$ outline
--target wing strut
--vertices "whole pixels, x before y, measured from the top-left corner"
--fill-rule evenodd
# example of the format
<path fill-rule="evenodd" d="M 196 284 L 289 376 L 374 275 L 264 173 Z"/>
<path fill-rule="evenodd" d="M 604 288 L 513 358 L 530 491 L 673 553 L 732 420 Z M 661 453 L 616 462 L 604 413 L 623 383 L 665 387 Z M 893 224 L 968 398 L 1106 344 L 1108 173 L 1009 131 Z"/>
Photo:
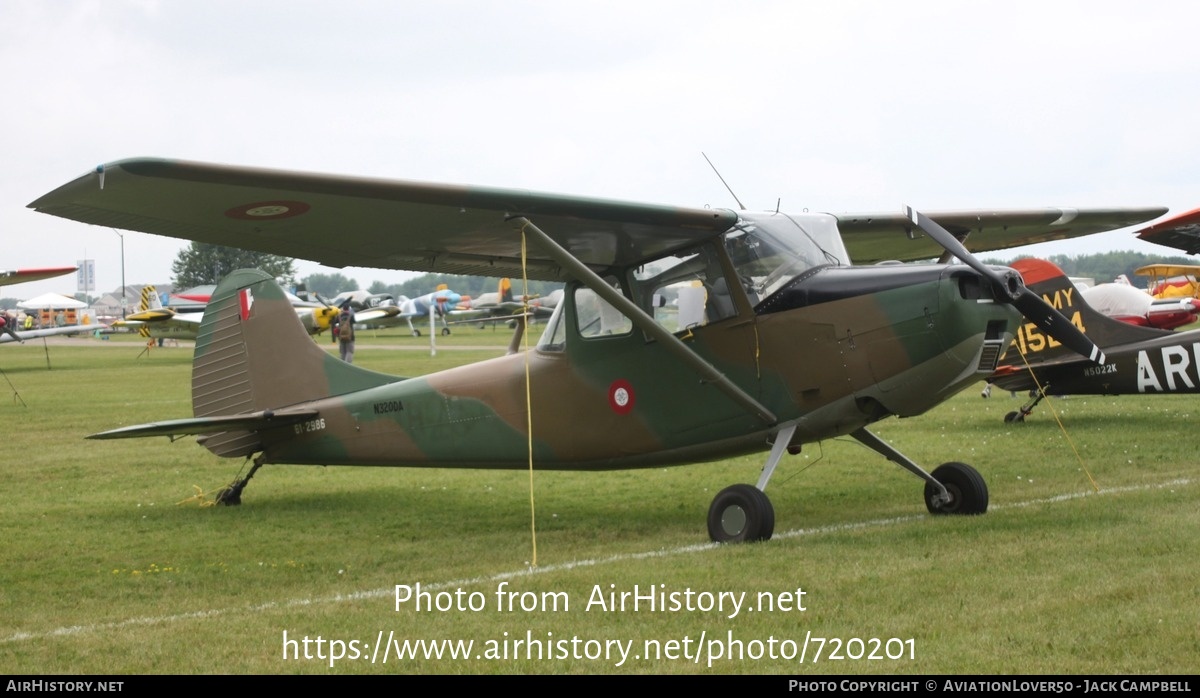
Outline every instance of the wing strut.
<path fill-rule="evenodd" d="M 773 425 L 778 421 L 776 415 L 731 381 L 717 369 L 694 352 L 678 338 L 663 327 L 634 303 L 608 284 L 598 275 L 577 259 L 524 216 L 519 216 L 511 219 L 514 224 L 532 236 L 546 253 L 566 271 L 631 320 L 631 322 L 700 375 L 702 379 L 714 385 L 741 406 L 768 425 Z"/>

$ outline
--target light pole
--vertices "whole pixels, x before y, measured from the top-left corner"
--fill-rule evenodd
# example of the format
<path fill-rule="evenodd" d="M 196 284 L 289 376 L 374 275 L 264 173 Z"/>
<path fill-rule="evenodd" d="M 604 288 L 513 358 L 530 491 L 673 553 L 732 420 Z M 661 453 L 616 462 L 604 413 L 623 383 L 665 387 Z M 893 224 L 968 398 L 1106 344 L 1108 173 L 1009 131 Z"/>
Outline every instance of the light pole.
<path fill-rule="evenodd" d="M 126 318 L 127 308 L 127 290 L 125 278 L 124 237 L 122 233 L 114 229 L 111 230 L 120 237 L 121 263 L 122 297 L 122 319 Z"/>

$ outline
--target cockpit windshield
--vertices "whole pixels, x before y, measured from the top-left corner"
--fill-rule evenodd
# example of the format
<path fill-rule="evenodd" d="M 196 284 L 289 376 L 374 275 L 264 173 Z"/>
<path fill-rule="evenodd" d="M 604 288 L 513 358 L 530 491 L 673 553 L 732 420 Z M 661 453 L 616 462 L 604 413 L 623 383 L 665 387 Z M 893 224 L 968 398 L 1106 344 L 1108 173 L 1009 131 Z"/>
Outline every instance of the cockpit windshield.
<path fill-rule="evenodd" d="M 678 334 L 737 316 L 740 301 L 733 294 L 739 284 L 744 288 L 753 307 L 797 276 L 819 266 L 849 264 L 849 258 L 837 228 L 837 218 L 828 214 L 742 213 L 737 223 L 718 240 L 709 240 L 640 263 L 618 278 L 612 275 L 603 281 L 631 300 L 656 323 Z M 577 282 L 569 285 L 566 293 L 550 319 L 537 347 L 544 351 L 562 351 L 571 337 L 598 342 L 631 335 L 635 324 L 590 289 Z M 738 276 L 730 279 L 721 248 L 722 243 Z M 568 315 L 574 315 L 574 324 L 566 321 Z"/>
<path fill-rule="evenodd" d="M 725 247 L 732 260 L 742 284 L 754 305 L 780 288 L 794 277 L 816 266 L 846 264 L 848 258 L 836 227 L 836 218 L 823 214 L 790 215 L 786 214 L 755 214 L 743 212 L 738 223 L 724 235 Z"/>

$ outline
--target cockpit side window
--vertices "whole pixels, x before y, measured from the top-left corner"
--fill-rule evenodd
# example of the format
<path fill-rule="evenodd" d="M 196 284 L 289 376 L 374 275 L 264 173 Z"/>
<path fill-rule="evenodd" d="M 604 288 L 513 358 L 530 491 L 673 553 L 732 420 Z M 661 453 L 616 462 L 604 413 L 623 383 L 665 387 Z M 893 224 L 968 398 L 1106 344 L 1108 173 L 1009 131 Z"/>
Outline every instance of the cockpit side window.
<path fill-rule="evenodd" d="M 730 293 L 730 287 L 720 261 L 720 251 L 712 244 L 705 244 L 648 263 L 633 271 L 631 278 L 635 302 L 650 313 L 658 323 L 673 332 L 679 332 L 737 315 L 736 306 Z"/>
<path fill-rule="evenodd" d="M 632 330 L 632 321 L 589 288 L 580 286 L 574 289 L 574 302 L 578 333 L 586 338 L 629 334 Z M 611 277 L 605 280 L 620 292 L 620 287 L 616 280 Z"/>

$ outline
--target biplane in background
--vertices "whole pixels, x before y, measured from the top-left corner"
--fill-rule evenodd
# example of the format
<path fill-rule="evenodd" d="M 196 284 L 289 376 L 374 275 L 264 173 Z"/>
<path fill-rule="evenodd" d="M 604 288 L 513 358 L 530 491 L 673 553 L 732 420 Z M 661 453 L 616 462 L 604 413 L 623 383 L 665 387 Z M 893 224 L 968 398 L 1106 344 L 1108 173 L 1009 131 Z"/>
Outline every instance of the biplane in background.
<path fill-rule="evenodd" d="M 1150 264 L 1136 269 L 1134 273 L 1138 276 L 1148 277 L 1147 290 L 1155 299 L 1168 299 L 1181 298 L 1194 300 L 1200 297 L 1200 266 L 1196 265 L 1170 264 Z"/>
<path fill-rule="evenodd" d="M 1018 410 L 1007 414 L 1004 421 L 1021 423 L 1046 396 L 1187 393 L 1200 392 L 1200 330 L 1171 331 L 1119 321 L 1095 310 L 1060 269 L 1050 261 L 1022 258 L 1011 265 L 1025 278 L 1028 287 L 1059 309 L 1106 354 L 1105 365 L 1095 365 L 1028 323 L 1020 327 L 1012 345 L 988 380 L 989 384 L 1011 391 L 1029 391 L 1031 399 Z"/>
<path fill-rule="evenodd" d="M 279 286 L 258 271 L 237 271 L 221 282 L 205 314 L 194 353 L 193 417 L 119 428 L 93 438 L 196 434 L 207 449 L 220 456 L 254 458 L 251 470 L 222 493 L 222 500 L 235 504 L 256 470 L 266 464 L 294 464 L 595 470 L 677 465 L 769 451 L 756 485 L 734 484 L 715 495 L 706 518 L 714 541 L 765 540 L 774 532 L 775 512 L 764 491 L 784 453 L 797 453 L 803 445 L 847 434 L 921 478 L 927 510 L 935 514 L 980 514 L 988 508 L 988 491 L 982 476 L 969 465 L 951 461 L 929 472 L 868 431 L 869 425 L 889 416 L 919 416 L 993 371 L 1025 315 L 1031 325 L 1101 365 L 1104 354 L 1064 316 L 1025 286 L 1016 270 L 982 265 L 960 240 L 984 251 L 1121 228 L 1161 216 L 1164 208 L 991 210 L 840 215 L 675 207 L 498 189 L 370 179 L 138 158 L 103 165 L 29 204 L 40 212 L 90 223 L 304 258 L 334 267 L 363 266 L 565 282 L 564 295 L 534 349 L 416 378 L 390 377 L 341 362 L 309 342 Z M 703 312 L 685 327 L 654 314 L 659 298 L 680 285 L 702 290 Z M 850 264 L 939 257 L 958 257 L 966 264 Z"/>

